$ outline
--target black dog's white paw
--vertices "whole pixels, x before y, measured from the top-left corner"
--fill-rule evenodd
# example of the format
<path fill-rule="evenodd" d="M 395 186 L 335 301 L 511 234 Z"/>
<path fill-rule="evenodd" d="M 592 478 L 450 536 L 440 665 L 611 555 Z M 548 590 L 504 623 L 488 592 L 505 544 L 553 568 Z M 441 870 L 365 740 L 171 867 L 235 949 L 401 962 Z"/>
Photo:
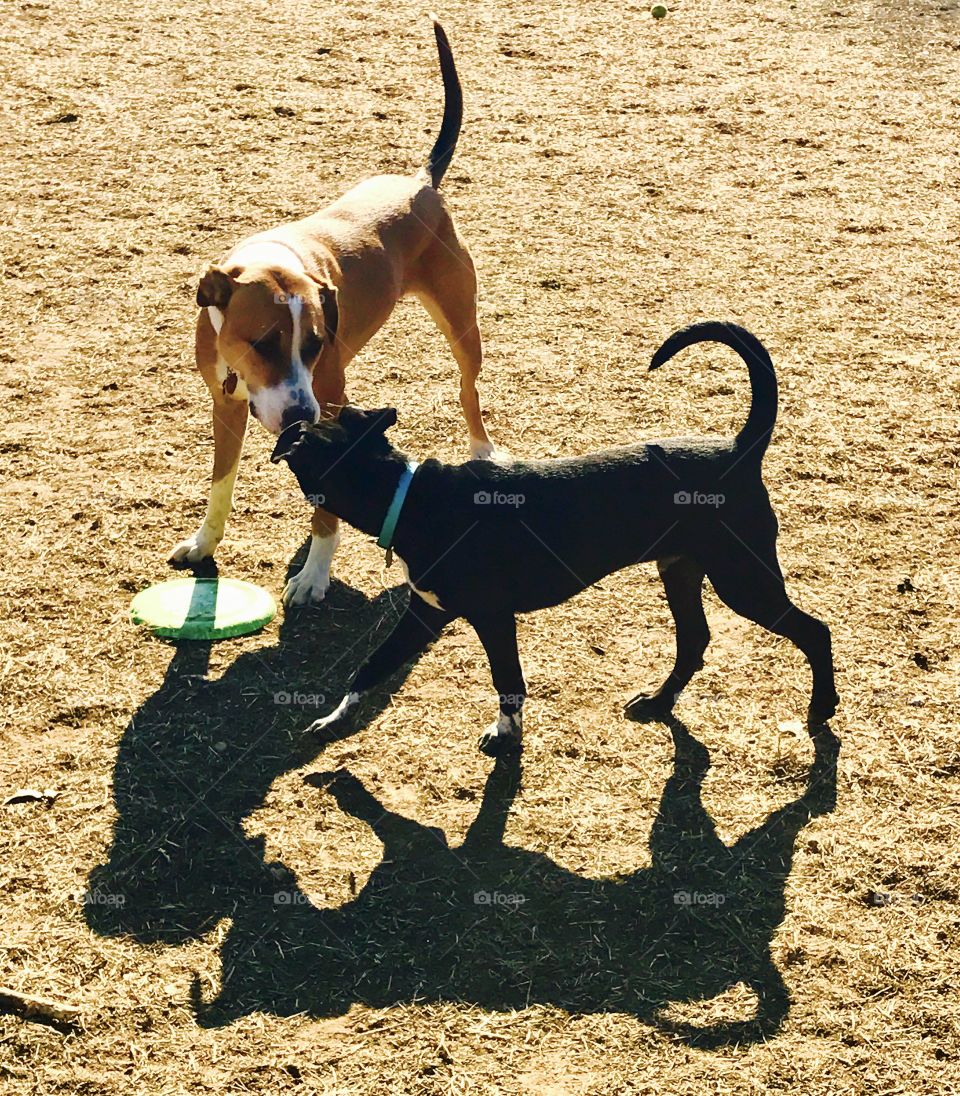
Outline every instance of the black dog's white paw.
<path fill-rule="evenodd" d="M 360 700 L 360 694 L 351 692 L 343 698 L 337 708 L 328 715 L 315 721 L 308 726 L 307 733 L 323 737 L 329 736 L 334 728 Z"/>
<path fill-rule="evenodd" d="M 637 694 L 624 707 L 624 717 L 634 721 L 642 722 L 654 719 L 661 719 L 669 715 L 677 699 L 675 695 L 662 690 L 654 694 Z"/>
<path fill-rule="evenodd" d="M 521 712 L 508 715 L 501 713 L 497 721 L 485 730 L 481 735 L 479 741 L 479 748 L 485 755 L 496 758 L 519 754 L 522 749 L 522 717 Z"/>

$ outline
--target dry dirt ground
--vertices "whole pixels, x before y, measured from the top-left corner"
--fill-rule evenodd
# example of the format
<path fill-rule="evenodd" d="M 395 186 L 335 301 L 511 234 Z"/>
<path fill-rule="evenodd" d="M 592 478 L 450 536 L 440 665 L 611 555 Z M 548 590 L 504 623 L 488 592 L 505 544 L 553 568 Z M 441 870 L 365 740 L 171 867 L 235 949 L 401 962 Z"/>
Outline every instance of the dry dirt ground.
<path fill-rule="evenodd" d="M 652 566 L 613 576 L 572 603 L 521 621 L 521 649 L 530 688 L 523 772 L 491 766 L 474 744 L 493 707 L 486 662 L 471 630 L 457 625 L 364 714 L 357 735 L 321 751 L 298 732 L 334 699 L 405 596 L 368 538 L 347 534 L 328 601 L 239 641 L 173 646 L 134 631 L 125 614 L 132 593 L 167 576 L 166 553 L 200 521 L 210 461 L 208 405 L 190 356 L 196 271 L 242 235 L 316 208 L 368 173 L 416 168 L 437 131 L 441 97 L 430 24 L 417 4 L 7 0 L 2 9 L 2 528 L 4 537 L 0 797 L 33 787 L 57 798 L 0 806 L 0 986 L 79 1006 L 76 1023 L 55 1025 L 0 1011 L 0 1088 L 9 1093 L 911 1093 L 960 1090 L 960 746 L 956 743 L 958 604 L 958 146 L 960 19 L 956 0 L 852 3 L 683 1 L 658 25 L 641 3 L 449 3 L 443 10 L 466 90 L 467 120 L 445 190 L 482 272 L 483 399 L 495 439 L 521 455 L 571 454 L 652 435 L 734 430 L 746 414 L 746 371 L 729 351 L 693 352 L 648 376 L 647 358 L 671 329 L 700 317 L 737 319 L 766 340 L 780 373 L 782 411 L 764 471 L 781 523 L 781 557 L 795 601 L 832 625 L 842 709 L 815 747 L 802 724 L 809 678 L 800 654 L 708 600 L 715 641 L 670 724 L 627 724 L 619 707 L 634 688 L 657 684 L 672 658 L 673 628 Z M 400 408 L 399 441 L 415 455 L 465 456 L 453 360 L 420 306 L 405 302 L 352 368 L 354 401 Z M 280 592 L 288 565 L 301 559 L 308 513 L 286 468 L 269 465 L 270 438 L 252 428 L 219 570 Z"/>

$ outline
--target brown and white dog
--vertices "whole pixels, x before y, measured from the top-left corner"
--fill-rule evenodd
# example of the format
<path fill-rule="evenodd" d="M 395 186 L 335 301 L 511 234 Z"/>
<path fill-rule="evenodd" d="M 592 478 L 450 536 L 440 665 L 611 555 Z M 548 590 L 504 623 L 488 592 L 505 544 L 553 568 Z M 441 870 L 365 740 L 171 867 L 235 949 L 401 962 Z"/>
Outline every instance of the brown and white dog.
<path fill-rule="evenodd" d="M 460 400 L 469 431 L 472 457 L 489 457 L 494 450 L 482 419 L 476 383 L 483 359 L 476 315 L 477 282 L 473 262 L 437 189 L 453 155 L 462 120 L 462 94 L 450 46 L 442 27 L 433 20 L 445 96 L 442 126 L 426 164 L 415 176 L 382 175 L 364 181 L 327 208 L 304 219 L 246 238 L 203 274 L 197 290 L 196 364 L 213 398 L 214 469 L 205 519 L 197 532 L 174 548 L 170 562 L 191 564 L 212 556 L 221 540 L 229 512 L 249 411 L 274 435 L 298 420 L 317 421 L 324 413 L 335 417 L 345 402 L 345 367 L 385 322 L 401 296 L 418 296 L 446 339 L 461 371 Z M 286 606 L 322 601 L 328 587 L 331 561 L 339 538 L 337 518 L 318 506 L 313 513 L 311 545 L 304 568 L 290 579 L 283 594 Z"/>

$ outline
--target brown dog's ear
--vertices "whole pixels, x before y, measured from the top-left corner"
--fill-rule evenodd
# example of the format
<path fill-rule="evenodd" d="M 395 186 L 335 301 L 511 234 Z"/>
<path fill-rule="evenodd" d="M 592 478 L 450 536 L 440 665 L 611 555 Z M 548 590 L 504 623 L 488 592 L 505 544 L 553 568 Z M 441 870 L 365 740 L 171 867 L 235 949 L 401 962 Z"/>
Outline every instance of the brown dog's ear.
<path fill-rule="evenodd" d="M 201 277 L 198 285 L 196 299 L 199 307 L 215 307 L 221 309 L 225 308 L 232 294 L 234 287 L 234 282 L 226 272 L 212 263 Z"/>
<path fill-rule="evenodd" d="M 338 290 L 332 285 L 320 285 L 320 299 L 324 320 L 325 338 L 331 344 L 335 342 L 338 326 L 339 315 L 338 300 Z"/>

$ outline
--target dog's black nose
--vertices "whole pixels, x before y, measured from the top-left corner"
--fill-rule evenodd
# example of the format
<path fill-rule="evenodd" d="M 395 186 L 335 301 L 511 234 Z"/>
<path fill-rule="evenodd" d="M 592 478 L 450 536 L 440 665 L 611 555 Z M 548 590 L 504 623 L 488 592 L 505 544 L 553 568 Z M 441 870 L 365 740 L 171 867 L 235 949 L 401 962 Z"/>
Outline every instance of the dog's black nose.
<path fill-rule="evenodd" d="M 314 418 L 313 414 L 310 410 L 297 406 L 284 409 L 281 419 L 281 432 L 290 426 L 302 421 L 312 422 Z"/>

